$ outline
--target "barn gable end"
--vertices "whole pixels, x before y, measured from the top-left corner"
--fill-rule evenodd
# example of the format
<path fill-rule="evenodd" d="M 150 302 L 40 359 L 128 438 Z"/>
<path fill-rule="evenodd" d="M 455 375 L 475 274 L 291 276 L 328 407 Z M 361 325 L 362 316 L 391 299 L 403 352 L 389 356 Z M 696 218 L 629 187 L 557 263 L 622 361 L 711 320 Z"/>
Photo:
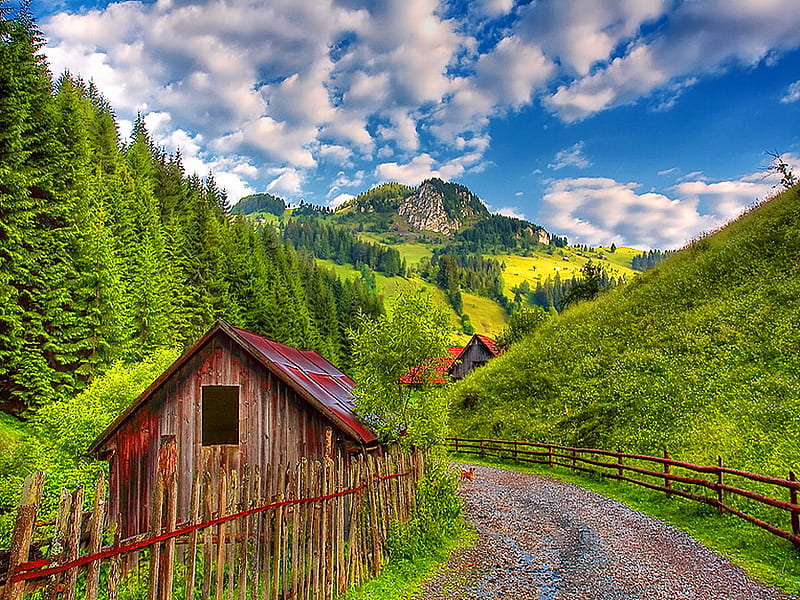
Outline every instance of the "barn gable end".
<path fill-rule="evenodd" d="M 475 334 L 455 359 L 449 370 L 449 374 L 453 380 L 458 380 L 463 378 L 472 371 L 500 354 L 494 340 L 486 336 Z"/>
<path fill-rule="evenodd" d="M 90 450 L 98 457 L 110 460 L 111 517 L 121 517 L 123 537 L 138 534 L 147 528 L 146 508 L 152 492 L 152 481 L 161 442 L 174 440 L 176 449 L 179 515 L 187 516 L 192 479 L 194 472 L 240 469 L 244 465 L 261 466 L 263 472 L 278 465 L 294 465 L 301 457 L 320 458 L 331 453 L 345 453 L 344 447 L 374 448 L 378 445 L 374 434 L 358 422 L 352 410 L 351 390 L 354 383 L 318 354 L 289 347 L 219 322 L 192 348 L 179 359 L 134 402 L 132 406 L 103 432 Z M 275 478 L 264 477 L 264 494 L 271 495 L 277 492 Z M 214 435 L 214 424 L 207 421 L 215 415 L 229 430 Z M 234 441 L 230 428 L 232 422 L 238 423 L 238 443 L 213 443 Z M 203 439 L 203 408 L 204 388 L 206 399 L 206 444 Z M 218 411 L 235 410 L 238 404 L 238 419 L 232 419 Z M 326 437 L 332 441 L 326 449 Z"/>

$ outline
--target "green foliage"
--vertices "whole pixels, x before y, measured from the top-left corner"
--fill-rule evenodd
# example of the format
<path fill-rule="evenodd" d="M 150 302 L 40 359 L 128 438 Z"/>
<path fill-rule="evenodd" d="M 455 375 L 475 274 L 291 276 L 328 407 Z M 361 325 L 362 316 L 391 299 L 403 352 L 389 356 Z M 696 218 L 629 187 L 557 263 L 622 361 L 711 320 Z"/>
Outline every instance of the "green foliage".
<path fill-rule="evenodd" d="M 638 271 L 644 272 L 657 266 L 672 254 L 674 254 L 674 251 L 662 251 L 655 249 L 653 249 L 633 257 L 631 264 L 631 268 Z"/>
<path fill-rule="evenodd" d="M 179 355 L 178 349 L 162 349 L 136 363 L 117 362 L 102 375 L 94 380 L 79 394 L 41 408 L 31 420 L 35 432 L 41 439 L 52 440 L 57 455 L 78 459 L 82 457 L 96 437 L 138 397 Z"/>
<path fill-rule="evenodd" d="M 584 302 L 545 322 L 505 354 L 463 380 L 453 390 L 455 431 L 470 436 L 516 438 L 655 454 L 668 450 L 675 456 L 701 464 L 714 464 L 719 454 L 729 466 L 783 477 L 800 466 L 800 446 L 795 441 L 800 433 L 800 375 L 795 364 L 800 343 L 800 263 L 795 259 L 800 251 L 800 199 L 796 190 L 791 190 L 762 205 L 719 232 L 670 257 L 661 266 L 589 302 Z"/>
<path fill-rule="evenodd" d="M 246 196 L 241 198 L 231 210 L 232 214 L 245 215 L 264 212 L 278 216 L 282 216 L 286 208 L 285 201 L 280 197 L 267 193 Z"/>
<path fill-rule="evenodd" d="M 532 333 L 550 317 L 549 313 L 539 306 L 532 307 L 523 307 L 516 310 L 511 314 L 507 327 L 497 336 L 496 341 L 498 348 L 502 349 L 506 349 L 510 346 L 520 341 L 526 336 Z"/>
<path fill-rule="evenodd" d="M 446 251 L 459 254 L 473 253 L 496 254 L 519 251 L 540 246 L 539 233 L 545 231 L 541 227 L 527 221 L 501 215 L 490 215 L 471 226 L 457 233 Z"/>
<path fill-rule="evenodd" d="M 468 314 L 465 313 L 461 315 L 462 328 L 464 335 L 473 335 L 475 332 L 474 326 L 472 324 L 470 318 Z"/>
<path fill-rule="evenodd" d="M 185 175 L 180 155 L 168 156 L 154 144 L 140 115 L 136 120 L 130 142 L 121 146 L 112 109 L 95 86 L 65 72 L 54 85 L 40 51 L 44 43 L 25 3 L 14 17 L 5 9 L 0 18 L 0 248 L 0 410 L 30 417 L 37 409 L 72 397 L 117 360 L 132 360 L 175 345 L 188 347 L 220 317 L 285 343 L 319 351 L 334 362 L 346 356 L 345 328 L 358 310 L 370 316 L 383 311 L 375 291 L 342 282 L 301 262 L 294 250 L 240 218 L 228 215 L 227 196 L 211 176 Z M 404 268 L 396 251 L 389 252 L 394 263 L 381 266 L 398 273 Z M 280 199 L 263 196 L 252 201 L 270 204 L 277 212 Z"/>
<path fill-rule="evenodd" d="M 561 300 L 560 310 L 562 310 L 579 302 L 594 299 L 603 290 L 603 268 L 599 264 L 595 264 L 590 260 L 581 270 L 582 278 L 569 287 Z"/>
<path fill-rule="evenodd" d="M 329 225 L 321 221 L 305 218 L 291 220 L 284 226 L 283 233 L 284 239 L 291 242 L 296 248 L 303 248 L 318 258 L 332 260 L 339 264 L 352 264 L 358 268 L 365 265 L 388 276 L 405 275 L 405 267 L 397 249 L 385 247 L 375 243 L 362 241 L 345 227 Z"/>
<path fill-rule="evenodd" d="M 42 512 L 43 520 L 54 510 L 62 487 L 73 489 L 82 484 L 90 491 L 98 475 L 106 467 L 106 463 L 89 458 L 85 453 L 96 437 L 178 357 L 176 349 L 165 349 L 134 363 L 117 362 L 102 376 L 95 379 L 81 393 L 40 408 L 34 417 L 24 424 L 0 412 L 0 524 L 0 540 L 6 538 L 10 531 L 12 517 L 24 477 L 30 473 L 40 471 L 47 473 Z"/>
<path fill-rule="evenodd" d="M 428 458 L 424 476 L 420 483 L 417 493 L 416 509 L 409 522 L 403 525 L 395 524 L 388 540 L 390 561 L 379 577 L 366 583 L 358 589 L 349 591 L 341 600 L 397 600 L 401 598 L 415 598 L 419 592 L 423 582 L 436 565 L 445 561 L 449 552 L 458 544 L 470 541 L 474 537 L 465 528 L 461 516 L 462 506 L 457 494 L 457 482 L 455 474 L 448 466 L 443 456 Z"/>
<path fill-rule="evenodd" d="M 443 456 L 430 456 L 425 467 L 425 475 L 419 483 L 416 506 L 412 519 L 395 533 L 389 541 L 390 556 L 399 558 L 412 559 L 417 555 L 429 553 L 456 536 L 460 532 L 462 525 L 460 519 L 462 508 L 461 503 L 457 495 L 457 477 Z"/>
<path fill-rule="evenodd" d="M 384 212 L 396 210 L 404 199 L 413 193 L 414 189 L 400 183 L 385 183 L 369 190 L 344 203 L 337 209 L 337 213 L 358 212 Z"/>
<path fill-rule="evenodd" d="M 354 391 L 357 414 L 385 441 L 400 441 L 406 445 L 429 447 L 439 442 L 445 435 L 447 423 L 447 404 L 440 385 L 427 384 L 418 386 L 399 385 L 399 380 L 410 368 L 425 363 L 432 366 L 432 360 L 446 355 L 449 342 L 448 315 L 428 294 L 410 292 L 400 294 L 391 313 L 374 320 L 362 319 L 359 328 L 350 332 L 353 356 L 353 378 L 357 382 Z"/>

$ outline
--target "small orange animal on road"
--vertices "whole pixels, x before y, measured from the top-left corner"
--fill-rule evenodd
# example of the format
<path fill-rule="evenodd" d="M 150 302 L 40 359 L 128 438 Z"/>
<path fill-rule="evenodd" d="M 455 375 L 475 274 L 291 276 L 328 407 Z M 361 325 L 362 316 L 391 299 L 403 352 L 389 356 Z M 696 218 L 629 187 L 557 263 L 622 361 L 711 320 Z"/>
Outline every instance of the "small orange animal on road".
<path fill-rule="evenodd" d="M 461 470 L 459 480 L 462 481 L 468 480 L 472 483 L 474 481 L 475 467 L 470 468 L 465 470 Z"/>

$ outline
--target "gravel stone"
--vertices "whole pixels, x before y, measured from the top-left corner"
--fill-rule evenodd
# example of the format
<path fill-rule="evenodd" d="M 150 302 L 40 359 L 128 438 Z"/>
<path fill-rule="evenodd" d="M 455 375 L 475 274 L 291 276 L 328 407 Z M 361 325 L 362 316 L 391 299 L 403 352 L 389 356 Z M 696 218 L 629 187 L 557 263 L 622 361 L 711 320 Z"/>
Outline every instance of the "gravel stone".
<path fill-rule="evenodd" d="M 417 600 L 491 599 L 496 600 L 622 600 L 785 600 L 792 598 L 782 591 L 751 580 L 744 572 L 687 535 L 664 523 L 620 503 L 574 485 L 540 476 L 476 465 L 474 482 L 464 482 L 458 491 L 464 500 L 466 517 L 477 529 L 480 538 L 474 546 L 456 552 L 427 585 Z M 455 465 L 460 469 L 471 465 Z"/>

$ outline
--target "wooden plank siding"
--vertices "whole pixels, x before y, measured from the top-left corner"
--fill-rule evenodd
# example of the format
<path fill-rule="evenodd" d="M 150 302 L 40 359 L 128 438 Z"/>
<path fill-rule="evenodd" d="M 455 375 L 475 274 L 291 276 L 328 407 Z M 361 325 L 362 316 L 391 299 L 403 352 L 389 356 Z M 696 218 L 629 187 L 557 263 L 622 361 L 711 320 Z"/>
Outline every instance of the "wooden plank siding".
<path fill-rule="evenodd" d="M 189 518 L 193 474 L 200 471 L 213 473 L 241 471 L 244 465 L 260 465 L 265 474 L 267 466 L 296 464 L 301 458 L 318 459 L 325 455 L 325 428 L 332 428 L 335 453 L 341 453 L 346 436 L 328 419 L 282 380 L 222 332 L 218 332 L 185 362 L 126 419 L 99 450 L 111 460 L 110 487 L 112 491 L 109 509 L 111 519 L 121 518 L 121 537 L 126 538 L 147 531 L 148 509 L 153 492 L 152 475 L 155 471 L 159 447 L 164 436 L 174 436 L 177 445 L 178 485 L 178 521 L 183 522 Z M 202 446 L 202 386 L 237 386 L 239 390 L 239 445 Z M 279 492 L 275 475 L 261 478 L 261 494 L 272 498 Z"/>
<path fill-rule="evenodd" d="M 475 368 L 491 360 L 495 356 L 484 344 L 477 342 L 474 337 L 467 345 L 454 363 L 450 370 L 450 375 L 453 380 L 459 380 L 463 378 Z"/>

